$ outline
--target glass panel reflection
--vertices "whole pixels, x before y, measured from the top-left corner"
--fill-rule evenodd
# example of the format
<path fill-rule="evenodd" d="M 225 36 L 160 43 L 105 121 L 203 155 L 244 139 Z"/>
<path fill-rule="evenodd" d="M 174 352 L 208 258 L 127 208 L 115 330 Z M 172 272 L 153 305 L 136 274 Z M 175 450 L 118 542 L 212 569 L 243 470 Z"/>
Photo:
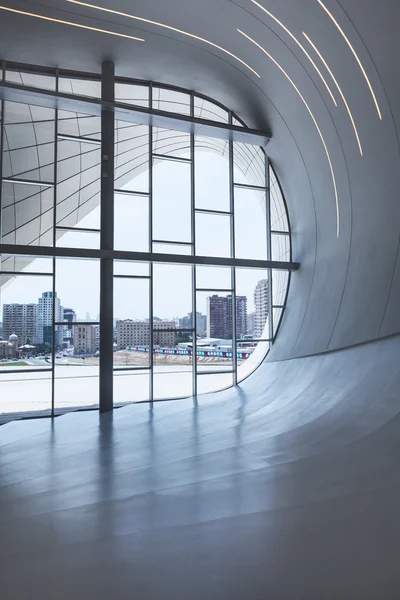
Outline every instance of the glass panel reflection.
<path fill-rule="evenodd" d="M 131 278 L 127 277 L 119 278 L 114 276 L 114 326 L 115 330 L 114 343 L 114 367 L 121 368 L 148 367 L 150 363 L 149 349 L 150 345 L 150 322 L 149 318 L 150 304 L 150 286 L 149 279 Z"/>

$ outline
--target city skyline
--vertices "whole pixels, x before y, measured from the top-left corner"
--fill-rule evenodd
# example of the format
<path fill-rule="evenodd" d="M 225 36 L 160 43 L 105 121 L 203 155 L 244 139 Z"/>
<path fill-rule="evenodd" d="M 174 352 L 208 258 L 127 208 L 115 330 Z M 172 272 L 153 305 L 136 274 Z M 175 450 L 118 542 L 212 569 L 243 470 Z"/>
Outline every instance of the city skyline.
<path fill-rule="evenodd" d="M 2 303 L 2 337 L 7 338 L 14 332 L 21 339 L 21 343 L 51 343 L 51 324 L 53 300 L 51 290 L 41 293 L 37 303 Z M 199 337 L 213 337 L 225 339 L 232 339 L 232 298 L 231 294 L 220 296 L 216 294 L 206 294 L 207 309 L 205 314 L 198 310 L 196 314 L 197 333 Z M 255 311 L 248 312 L 248 296 L 236 296 L 236 310 L 237 338 L 241 339 L 246 335 L 254 335 L 261 338 L 268 313 L 268 279 L 262 279 L 257 282 L 252 295 Z M 71 324 L 56 330 L 56 346 L 60 346 L 64 342 L 73 338 L 72 323 L 78 323 L 83 321 L 96 323 L 96 320 L 92 320 L 89 311 L 85 311 L 85 318 L 81 319 L 73 308 L 61 306 L 61 298 L 56 294 L 55 302 L 56 312 L 55 322 L 64 321 Z M 160 318 L 154 314 L 153 328 L 156 322 L 171 323 L 171 327 L 185 329 L 192 329 L 193 314 L 191 311 L 181 317 Z M 129 319 L 118 317 L 114 319 L 115 327 L 120 322 L 143 323 L 149 323 L 148 317 L 144 319 Z M 221 306 L 219 311 L 215 309 L 212 318 L 212 302 Z M 35 336 L 33 322 L 36 318 L 36 334 Z M 145 343 L 142 339 L 138 343 Z"/>

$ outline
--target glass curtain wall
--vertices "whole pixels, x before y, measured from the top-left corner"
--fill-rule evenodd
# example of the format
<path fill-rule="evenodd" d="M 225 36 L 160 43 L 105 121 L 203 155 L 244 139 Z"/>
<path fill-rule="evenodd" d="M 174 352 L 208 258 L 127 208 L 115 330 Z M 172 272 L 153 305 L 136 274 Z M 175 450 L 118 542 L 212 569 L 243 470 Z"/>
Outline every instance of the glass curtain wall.
<path fill-rule="evenodd" d="M 113 223 L 114 227 L 113 274 L 114 286 L 113 405 L 176 398 L 221 390 L 242 381 L 263 361 L 277 332 L 283 315 L 290 278 L 289 271 L 246 267 L 246 261 L 291 261 L 290 229 L 284 199 L 275 174 L 261 147 L 127 121 L 115 120 Z M 1 245 L 0 290 L 0 413 L 56 414 L 80 408 L 96 408 L 99 404 L 101 212 L 101 116 L 3 100 L 1 104 L 1 172 L 0 213 Z M 187 91 L 122 79 L 115 82 L 116 101 L 128 106 L 139 106 L 244 127 L 234 115 L 219 104 Z M 3 71 L 4 82 L 95 99 L 100 97 L 100 78 L 61 73 L 57 75 L 10 68 Z M 44 255 L 23 251 L 30 247 L 45 247 Z"/>

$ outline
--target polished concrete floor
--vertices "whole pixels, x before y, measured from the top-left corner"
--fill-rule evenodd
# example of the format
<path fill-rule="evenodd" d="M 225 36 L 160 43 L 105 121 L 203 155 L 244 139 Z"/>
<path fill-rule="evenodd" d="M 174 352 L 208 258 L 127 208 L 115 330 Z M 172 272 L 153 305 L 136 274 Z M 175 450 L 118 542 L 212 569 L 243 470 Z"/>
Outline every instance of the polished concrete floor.
<path fill-rule="evenodd" d="M 17 421 L 0 427 L 0 583 L 2 600 L 31 598 L 46 599 L 212 599 L 335 600 L 339 599 L 388 600 L 400 598 L 400 341 L 399 337 L 340 352 L 286 362 L 265 364 L 239 388 L 191 400 L 128 406 L 101 417 L 95 412 L 67 414 L 54 420 Z"/>

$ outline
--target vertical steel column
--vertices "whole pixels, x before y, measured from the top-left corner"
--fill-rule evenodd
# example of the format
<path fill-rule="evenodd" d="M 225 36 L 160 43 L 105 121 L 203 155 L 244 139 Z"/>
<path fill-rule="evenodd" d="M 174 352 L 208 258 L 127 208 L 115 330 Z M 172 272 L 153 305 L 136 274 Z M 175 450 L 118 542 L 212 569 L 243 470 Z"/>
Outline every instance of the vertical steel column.
<path fill-rule="evenodd" d="M 55 409 L 55 355 L 56 349 L 55 345 L 56 329 L 55 323 L 56 319 L 55 311 L 56 301 L 56 257 L 53 255 L 52 262 L 53 277 L 52 292 L 52 321 L 51 358 L 52 370 L 51 393 L 51 416 L 54 417 Z M 54 182 L 53 195 L 53 238 L 52 243 L 54 249 L 56 246 L 57 238 L 56 234 L 57 218 L 57 174 L 58 152 L 58 109 L 55 109 L 54 152 L 54 167 L 53 178 Z M 56 69 L 56 92 L 58 92 L 58 69 Z M 59 326 L 57 326 L 57 331 L 59 331 Z"/>
<path fill-rule="evenodd" d="M 150 278 L 149 283 L 149 365 L 150 369 L 149 372 L 150 376 L 149 381 L 149 396 L 150 402 L 153 402 L 154 396 L 154 372 L 153 337 L 153 262 L 150 260 L 149 269 L 149 274 Z M 153 127 L 151 124 L 149 127 L 149 182 L 149 251 L 153 253 Z M 150 82 L 149 89 L 149 107 L 152 108 L 153 102 L 153 91 L 152 82 Z"/>
<path fill-rule="evenodd" d="M 237 347 L 236 314 L 237 310 L 236 303 L 236 272 L 235 267 L 231 267 L 231 285 L 232 289 L 231 293 L 232 303 L 232 358 L 233 380 L 233 385 L 237 385 Z M 229 173 L 230 195 L 231 228 L 231 257 L 235 259 L 235 226 L 234 203 L 234 153 L 233 141 L 231 138 L 228 143 L 229 145 Z M 232 113 L 230 110 L 229 115 L 229 123 L 232 124 Z"/>
<path fill-rule="evenodd" d="M 197 397 L 197 303 L 196 290 L 197 286 L 196 267 L 194 264 L 192 267 L 192 326 L 193 330 L 192 353 L 192 392 L 193 396 Z M 195 201 L 195 142 L 194 133 L 190 133 L 190 140 L 191 174 L 191 230 L 192 252 L 193 257 L 196 253 L 196 224 Z M 190 101 L 190 113 L 193 118 L 194 115 L 194 94 L 192 91 Z"/>
<path fill-rule="evenodd" d="M 112 410 L 113 406 L 113 260 L 109 258 L 100 258 L 100 357 L 99 361 L 100 371 L 100 391 L 99 408 L 101 413 Z M 102 250 L 113 250 L 114 236 L 114 117 L 112 109 L 103 108 L 101 116 L 101 229 L 100 244 Z M 105 61 L 102 65 L 101 92 L 103 102 L 114 102 L 114 87 L 115 71 L 113 62 Z"/>
<path fill-rule="evenodd" d="M 4 140 L 4 123 L 5 105 L 5 101 L 1 99 L 1 109 L 0 132 L 0 242 L 2 242 L 3 233 L 2 230 L 2 190 L 3 182 L 2 184 L 3 170 L 3 162 Z M 1 263 L 0 265 L 0 271 L 1 269 Z M 1 253 L 0 258 L 1 260 Z"/>
<path fill-rule="evenodd" d="M 0 103 L 1 107 L 0 132 L 0 242 L 2 242 L 2 188 L 3 166 L 3 161 L 4 139 L 4 122 L 5 106 L 5 102 L 3 98 Z M 1 77 L 4 82 L 5 79 L 5 63 L 6 62 L 2 61 L 1 71 Z M 1 262 L 0 264 L 0 271 L 1 269 Z M 1 254 L 0 259 L 1 261 Z"/>
<path fill-rule="evenodd" d="M 266 197 L 266 206 L 267 250 L 267 259 L 272 261 L 272 256 L 271 221 L 270 192 L 269 160 L 265 153 L 265 175 Z M 272 269 L 268 269 L 268 301 L 269 323 L 269 334 L 270 343 L 273 343 L 273 314 L 272 273 Z"/>

